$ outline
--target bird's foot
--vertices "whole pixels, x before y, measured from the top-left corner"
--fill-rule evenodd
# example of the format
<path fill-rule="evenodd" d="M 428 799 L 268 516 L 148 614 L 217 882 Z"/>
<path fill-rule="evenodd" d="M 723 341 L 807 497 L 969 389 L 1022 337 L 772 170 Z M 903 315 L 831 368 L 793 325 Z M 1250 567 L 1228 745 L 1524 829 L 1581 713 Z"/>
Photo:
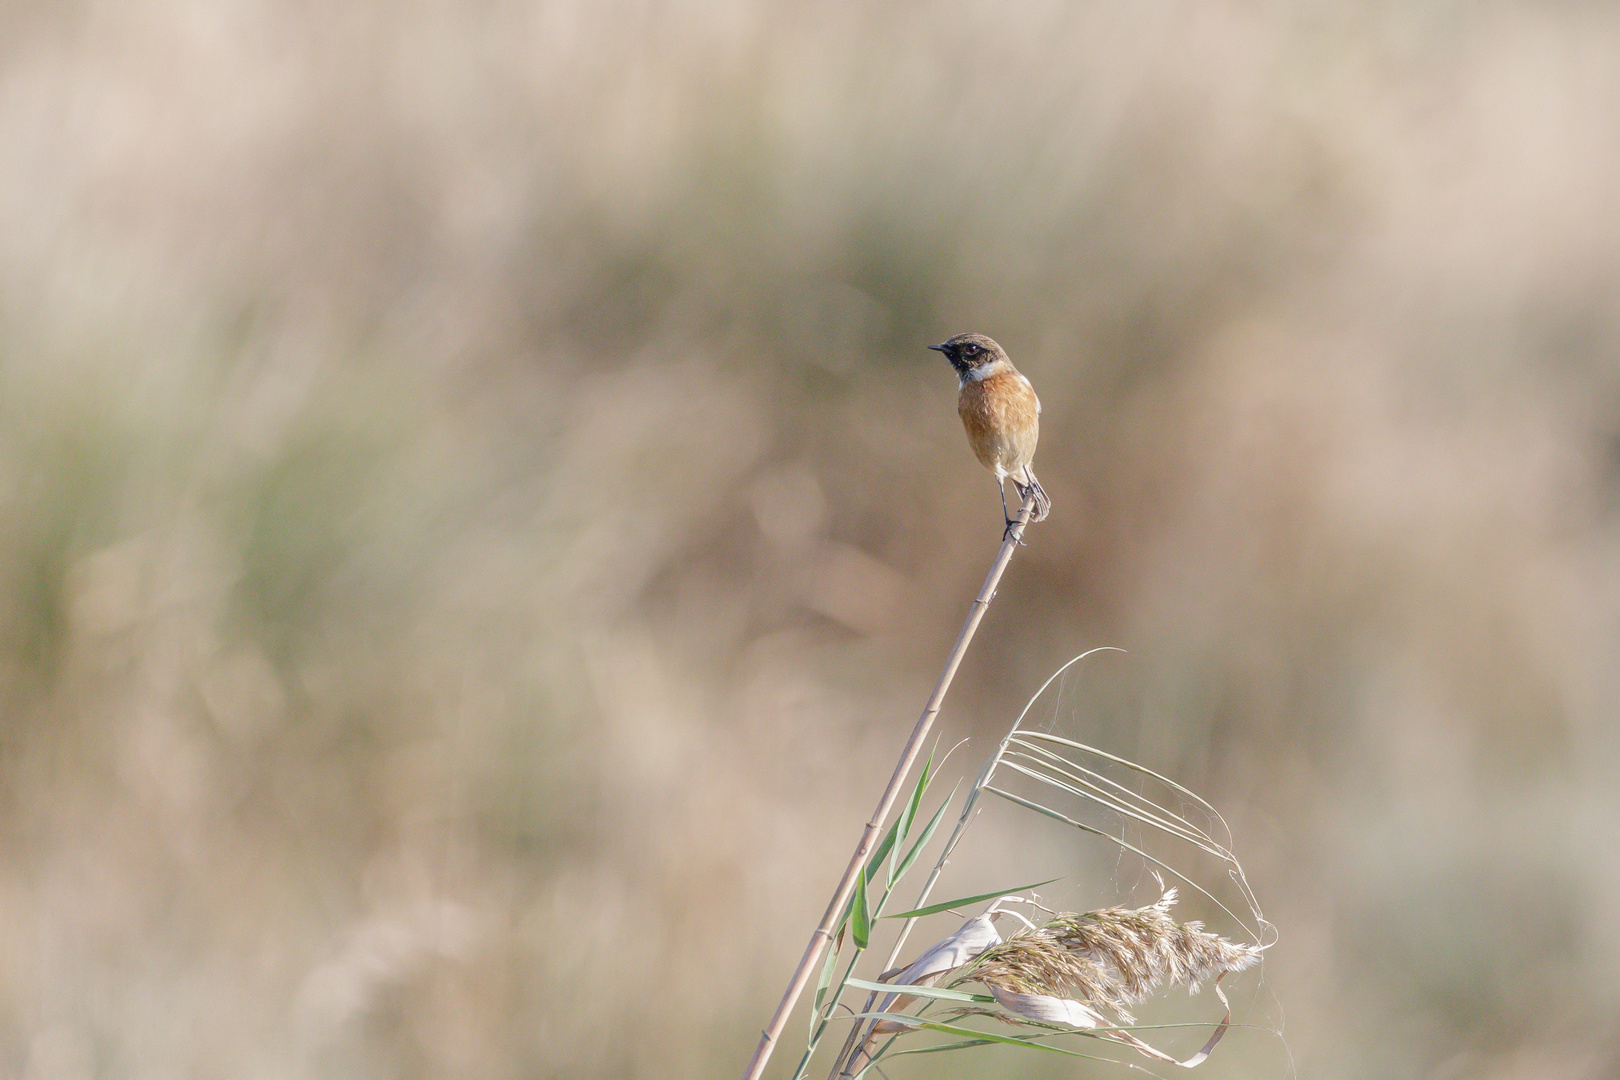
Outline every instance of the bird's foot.
<path fill-rule="evenodd" d="M 1004 531 L 1002 539 L 1004 544 L 1009 539 L 1013 538 L 1013 528 L 1021 523 L 1015 519 L 1006 519 Z M 1027 546 L 1020 537 L 1016 541 L 1019 546 Z"/>

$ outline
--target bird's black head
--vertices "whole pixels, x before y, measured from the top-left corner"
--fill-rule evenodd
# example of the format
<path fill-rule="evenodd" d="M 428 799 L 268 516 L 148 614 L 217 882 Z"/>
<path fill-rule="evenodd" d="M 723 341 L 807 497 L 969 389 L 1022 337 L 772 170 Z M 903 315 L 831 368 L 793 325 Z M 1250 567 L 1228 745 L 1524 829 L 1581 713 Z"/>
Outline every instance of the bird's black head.
<path fill-rule="evenodd" d="M 945 355 L 959 375 L 966 376 L 985 366 L 1007 358 L 1003 349 L 992 339 L 982 334 L 974 333 L 963 333 L 952 337 L 940 344 L 928 347 Z"/>

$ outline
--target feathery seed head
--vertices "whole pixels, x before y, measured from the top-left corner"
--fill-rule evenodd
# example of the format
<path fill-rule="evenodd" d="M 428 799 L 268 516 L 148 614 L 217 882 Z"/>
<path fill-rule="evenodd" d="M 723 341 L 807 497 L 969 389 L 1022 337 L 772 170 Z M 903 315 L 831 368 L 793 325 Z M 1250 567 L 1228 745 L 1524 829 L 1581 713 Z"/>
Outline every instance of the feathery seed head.
<path fill-rule="evenodd" d="M 1026 930 L 987 950 L 955 983 L 976 982 L 1009 992 L 1072 998 L 1092 1008 L 1106 1008 L 1127 1023 L 1135 1022 L 1127 1007 L 1147 998 L 1163 984 L 1186 985 L 1195 993 L 1203 982 L 1227 972 L 1248 969 L 1261 959 L 1258 946 L 1232 942 L 1204 930 L 1200 922 L 1177 923 L 1168 915 L 1175 898 L 1173 889 L 1152 906 L 1136 909 L 1111 908 L 1079 914 L 1063 912 L 1031 932 Z"/>

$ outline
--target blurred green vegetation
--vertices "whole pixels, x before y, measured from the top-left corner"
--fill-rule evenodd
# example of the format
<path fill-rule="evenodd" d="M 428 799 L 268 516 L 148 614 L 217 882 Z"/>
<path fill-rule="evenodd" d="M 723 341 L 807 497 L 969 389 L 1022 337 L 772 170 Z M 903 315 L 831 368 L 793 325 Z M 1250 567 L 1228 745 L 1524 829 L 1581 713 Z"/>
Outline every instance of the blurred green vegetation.
<path fill-rule="evenodd" d="M 1616 1070 L 1616 640 L 1620 171 L 1620 16 L 1604 5 L 885 5 L 299 4 L 160 0 L 137 5 L 13 5 L 0 19 L 0 1072 L 39 1080 L 161 1075 L 701 1077 L 740 1070 L 931 682 L 999 533 L 995 496 L 956 429 L 951 375 L 923 345 L 967 328 L 997 336 L 1043 396 L 1040 473 L 1057 507 L 1014 564 L 941 722 L 965 769 L 1051 669 L 1092 645 L 1123 645 L 1131 658 L 1078 681 L 1050 720 L 1193 787 L 1222 809 L 1280 942 L 1239 998 L 1287 1037 L 1231 1037 L 1205 1071 L 1323 1076 L 1611 1076 Z M 1031 857 L 1074 861 L 1071 906 L 1113 902 L 1107 868 L 1030 841 Z M 1027 1061 L 990 1052 L 926 1075 L 1029 1075 Z M 988 855 L 961 891 L 1006 884 Z"/>

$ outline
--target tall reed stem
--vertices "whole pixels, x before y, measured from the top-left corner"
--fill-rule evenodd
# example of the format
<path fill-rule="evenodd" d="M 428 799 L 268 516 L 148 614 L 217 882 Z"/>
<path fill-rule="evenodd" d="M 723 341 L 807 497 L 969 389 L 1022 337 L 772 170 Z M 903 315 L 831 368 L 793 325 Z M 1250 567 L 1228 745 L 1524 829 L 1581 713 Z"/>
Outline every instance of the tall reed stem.
<path fill-rule="evenodd" d="M 915 763 L 959 666 L 1028 523 L 1035 501 L 1033 492 L 1025 498 L 1016 521 L 1009 527 L 990 569 L 951 650 L 940 677 L 901 754 L 893 774 L 874 811 L 827 908 L 753 1054 L 743 1080 L 759 1080 L 794 1007 L 831 940 L 832 934 L 882 827 L 904 785 L 905 778 Z"/>

